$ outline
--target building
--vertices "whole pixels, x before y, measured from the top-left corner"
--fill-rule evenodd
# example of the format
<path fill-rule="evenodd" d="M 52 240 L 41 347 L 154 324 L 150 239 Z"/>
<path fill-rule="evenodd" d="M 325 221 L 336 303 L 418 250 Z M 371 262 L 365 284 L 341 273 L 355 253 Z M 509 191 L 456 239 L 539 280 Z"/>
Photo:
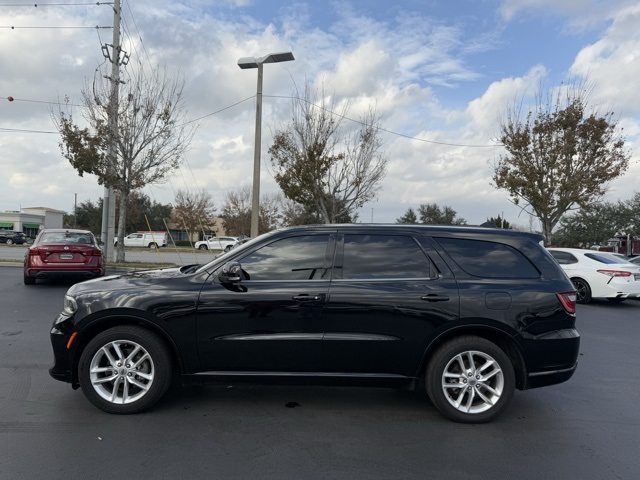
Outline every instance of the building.
<path fill-rule="evenodd" d="M 41 229 L 48 228 L 63 228 L 63 217 L 66 212 L 46 207 L 30 207 L 23 208 L 19 211 L 6 211 L 0 212 L 0 230 L 9 230 L 23 232 L 30 238 L 35 238 Z"/>

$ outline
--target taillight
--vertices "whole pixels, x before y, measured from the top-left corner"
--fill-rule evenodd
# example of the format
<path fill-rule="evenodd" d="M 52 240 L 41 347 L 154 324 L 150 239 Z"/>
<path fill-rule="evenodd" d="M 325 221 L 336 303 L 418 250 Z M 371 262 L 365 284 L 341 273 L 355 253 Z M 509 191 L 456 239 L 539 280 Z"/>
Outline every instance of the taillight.
<path fill-rule="evenodd" d="M 570 292 L 560 292 L 556 294 L 558 298 L 566 312 L 573 315 L 576 311 L 576 291 Z"/>
<path fill-rule="evenodd" d="M 36 249 L 31 249 L 30 247 L 29 251 L 29 255 L 31 256 L 35 256 L 39 255 L 39 251 Z"/>
<path fill-rule="evenodd" d="M 598 273 L 601 273 L 611 277 L 628 277 L 632 275 L 632 273 L 627 271 L 609 270 L 597 270 Z"/>
<path fill-rule="evenodd" d="M 90 255 L 95 256 L 102 256 L 102 251 L 98 249 L 96 249 L 91 251 Z"/>

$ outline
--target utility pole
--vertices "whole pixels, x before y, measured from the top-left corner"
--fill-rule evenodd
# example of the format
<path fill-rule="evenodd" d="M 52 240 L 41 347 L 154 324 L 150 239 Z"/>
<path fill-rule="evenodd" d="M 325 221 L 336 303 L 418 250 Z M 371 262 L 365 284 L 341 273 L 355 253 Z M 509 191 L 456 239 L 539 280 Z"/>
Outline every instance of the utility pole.
<path fill-rule="evenodd" d="M 117 143 L 119 88 L 119 67 L 128 61 L 128 55 L 121 55 L 120 38 L 120 21 L 121 5 L 120 0 L 114 0 L 113 6 L 114 12 L 113 45 L 106 44 L 102 46 L 103 56 L 112 63 L 112 68 L 110 80 L 111 86 L 110 99 L 108 109 L 108 120 L 110 136 L 107 154 L 111 168 L 115 168 L 117 157 Z M 113 244 L 115 229 L 115 212 L 116 200 L 114 188 L 105 186 L 104 191 L 101 239 L 103 243 L 103 247 L 107 260 L 115 260 L 114 244 Z"/>

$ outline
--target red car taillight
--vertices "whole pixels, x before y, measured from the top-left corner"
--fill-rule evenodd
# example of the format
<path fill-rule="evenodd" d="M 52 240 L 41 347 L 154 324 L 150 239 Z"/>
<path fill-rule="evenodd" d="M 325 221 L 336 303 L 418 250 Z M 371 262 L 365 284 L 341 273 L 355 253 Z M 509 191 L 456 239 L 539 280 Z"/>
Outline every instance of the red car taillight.
<path fill-rule="evenodd" d="M 570 292 L 560 292 L 556 294 L 566 312 L 573 315 L 576 311 L 576 291 Z"/>
<path fill-rule="evenodd" d="M 597 270 L 598 273 L 601 273 L 607 275 L 611 277 L 628 277 L 632 275 L 632 273 L 627 271 L 609 270 Z"/>
<path fill-rule="evenodd" d="M 32 256 L 38 256 L 39 254 L 39 250 L 30 248 L 29 251 L 29 255 Z"/>

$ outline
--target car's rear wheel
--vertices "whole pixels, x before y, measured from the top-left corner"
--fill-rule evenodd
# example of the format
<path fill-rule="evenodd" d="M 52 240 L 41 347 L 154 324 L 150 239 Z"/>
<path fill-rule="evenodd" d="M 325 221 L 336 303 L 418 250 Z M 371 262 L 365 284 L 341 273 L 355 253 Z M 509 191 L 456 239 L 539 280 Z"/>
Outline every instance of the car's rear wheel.
<path fill-rule="evenodd" d="M 7 246 L 8 245 L 12 245 L 14 243 L 12 239 L 8 238 L 6 241 Z"/>
<path fill-rule="evenodd" d="M 201 250 L 206 250 L 209 248 L 205 245 L 200 245 L 199 248 Z"/>
<path fill-rule="evenodd" d="M 36 278 L 32 277 L 28 275 L 24 275 L 24 285 L 34 285 L 36 282 Z"/>
<path fill-rule="evenodd" d="M 228 252 L 232 249 L 232 245 L 228 245 L 224 248 L 224 252 Z"/>
<path fill-rule="evenodd" d="M 78 372 L 79 382 L 84 394 L 93 405 L 108 413 L 128 414 L 141 412 L 151 407 L 163 396 L 170 384 L 172 370 L 171 359 L 165 344 L 155 333 L 141 327 L 124 325 L 105 330 L 91 340 L 81 355 Z"/>
<path fill-rule="evenodd" d="M 508 406 L 513 396 L 515 385 L 515 376 L 512 364 L 504 352 L 495 344 L 481 337 L 465 335 L 451 340 L 441 346 L 435 353 L 427 367 L 425 378 L 427 393 L 432 402 L 443 415 L 452 420 L 463 423 L 484 423 L 492 420 L 501 414 Z"/>
<path fill-rule="evenodd" d="M 592 296 L 591 289 L 589 285 L 585 280 L 578 278 L 573 278 L 571 280 L 576 290 L 576 302 L 580 304 L 586 304 L 591 302 Z"/>
<path fill-rule="evenodd" d="M 157 248 L 157 244 L 153 242 L 151 242 L 148 244 L 148 248 L 153 249 Z"/>

